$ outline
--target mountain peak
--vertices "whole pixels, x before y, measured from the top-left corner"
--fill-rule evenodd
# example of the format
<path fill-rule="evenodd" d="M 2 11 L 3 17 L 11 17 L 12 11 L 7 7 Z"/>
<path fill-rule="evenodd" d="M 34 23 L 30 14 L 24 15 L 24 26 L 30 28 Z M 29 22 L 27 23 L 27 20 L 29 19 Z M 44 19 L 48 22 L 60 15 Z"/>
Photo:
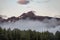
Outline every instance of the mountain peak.
<path fill-rule="evenodd" d="M 24 19 L 29 18 L 31 18 L 35 16 L 34 12 L 32 11 L 30 11 L 26 13 L 23 13 L 20 17 Z"/>

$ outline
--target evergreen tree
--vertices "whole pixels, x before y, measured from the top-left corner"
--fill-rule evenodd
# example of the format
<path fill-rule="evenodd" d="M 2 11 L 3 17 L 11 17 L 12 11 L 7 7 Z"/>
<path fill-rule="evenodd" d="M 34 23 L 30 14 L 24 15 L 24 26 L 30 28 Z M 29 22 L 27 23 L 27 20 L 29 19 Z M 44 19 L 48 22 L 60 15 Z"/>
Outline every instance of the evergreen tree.
<path fill-rule="evenodd" d="M 60 40 L 60 32 L 58 30 L 55 35 L 56 40 Z"/>

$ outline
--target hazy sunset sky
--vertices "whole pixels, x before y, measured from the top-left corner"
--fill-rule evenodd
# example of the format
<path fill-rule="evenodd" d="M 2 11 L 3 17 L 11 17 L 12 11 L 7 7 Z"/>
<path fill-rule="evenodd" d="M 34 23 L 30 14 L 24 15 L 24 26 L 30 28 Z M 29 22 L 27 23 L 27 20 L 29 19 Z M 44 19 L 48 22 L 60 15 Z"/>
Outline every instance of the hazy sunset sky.
<path fill-rule="evenodd" d="M 60 15 L 60 0 L 27 0 L 30 2 L 27 4 L 19 4 L 18 1 L 20 0 L 0 0 L 0 15 L 5 15 L 9 17 L 14 16 L 18 16 L 25 12 L 27 12 L 33 10 L 31 11 L 36 11 L 35 14 L 38 15 L 49 16 L 53 16 Z"/>

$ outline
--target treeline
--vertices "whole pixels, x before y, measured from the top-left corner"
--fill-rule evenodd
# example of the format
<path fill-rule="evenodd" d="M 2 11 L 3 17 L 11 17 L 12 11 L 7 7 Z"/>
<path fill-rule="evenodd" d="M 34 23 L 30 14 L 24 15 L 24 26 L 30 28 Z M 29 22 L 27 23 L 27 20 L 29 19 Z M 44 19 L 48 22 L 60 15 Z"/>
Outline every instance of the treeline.
<path fill-rule="evenodd" d="M 6 30 L 7 29 L 2 29 L 0 26 L 0 40 L 60 40 L 60 32 L 58 31 L 54 34 L 47 31 L 48 32 L 41 32 L 43 33 L 39 32 L 38 32 L 30 30 L 26 30 L 22 31 L 24 30 L 15 29 L 11 30 L 10 28 Z"/>

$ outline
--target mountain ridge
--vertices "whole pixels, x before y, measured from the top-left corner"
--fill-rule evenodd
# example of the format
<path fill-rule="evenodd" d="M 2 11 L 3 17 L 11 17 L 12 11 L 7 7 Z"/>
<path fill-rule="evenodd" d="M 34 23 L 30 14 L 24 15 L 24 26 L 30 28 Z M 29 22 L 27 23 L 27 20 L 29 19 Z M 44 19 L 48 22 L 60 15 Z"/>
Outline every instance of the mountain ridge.
<path fill-rule="evenodd" d="M 24 20 L 28 18 L 31 20 L 36 20 L 43 21 L 45 19 L 51 19 L 55 17 L 43 16 L 39 16 L 35 15 L 33 11 L 28 11 L 30 12 L 24 13 L 21 15 L 17 17 L 13 16 L 7 19 L 5 19 L 1 17 L 0 18 L 0 22 L 10 22 L 8 21 L 13 22 L 20 20 L 20 19 L 24 19 Z M 56 18 L 54 19 L 60 20 L 60 18 Z"/>

